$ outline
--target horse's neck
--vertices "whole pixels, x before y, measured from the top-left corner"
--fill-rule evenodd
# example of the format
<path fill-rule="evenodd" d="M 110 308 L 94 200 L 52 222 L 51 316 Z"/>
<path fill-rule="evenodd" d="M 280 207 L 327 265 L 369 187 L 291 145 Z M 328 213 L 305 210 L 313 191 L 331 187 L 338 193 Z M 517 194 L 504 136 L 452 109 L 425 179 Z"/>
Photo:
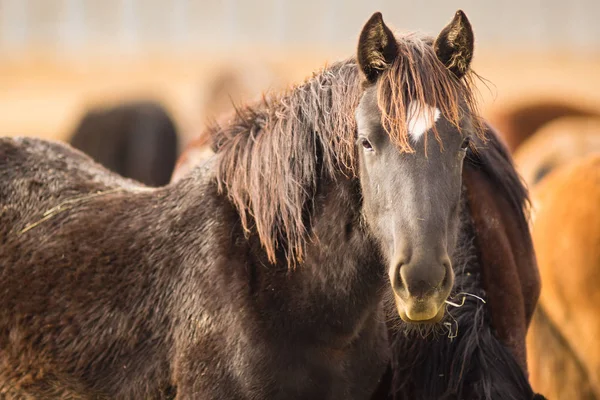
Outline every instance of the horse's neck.
<path fill-rule="evenodd" d="M 374 243 L 366 231 L 366 227 L 361 218 L 361 202 L 358 182 L 345 178 L 323 183 L 316 197 L 310 229 L 311 237 L 307 246 L 306 264 L 312 272 L 331 279 L 337 279 L 348 274 L 355 274 L 357 269 L 367 268 L 376 262 L 380 264 L 379 260 L 376 256 L 377 252 L 374 248 Z"/>
<path fill-rule="evenodd" d="M 375 245 L 365 230 L 365 226 L 361 221 L 361 213 L 360 196 L 357 182 L 346 179 L 339 179 L 322 185 L 316 198 L 311 222 L 311 239 L 307 244 L 304 262 L 291 272 L 299 277 L 298 282 L 317 304 L 323 309 L 331 308 L 338 315 L 346 315 L 348 323 L 356 323 L 379 307 L 382 289 L 386 283 L 386 275 Z"/>
<path fill-rule="evenodd" d="M 212 268 L 202 273 L 212 276 L 211 281 L 224 285 L 217 293 L 239 293 L 228 301 L 237 307 L 255 310 L 247 315 L 260 315 L 273 320 L 285 319 L 286 334 L 290 340 L 296 338 L 310 342 L 328 343 L 332 346 L 343 345 L 366 329 L 377 329 L 375 321 L 383 321 L 380 305 L 386 275 L 377 256 L 378 252 L 361 224 L 360 194 L 357 182 L 345 178 L 318 184 L 317 194 L 310 201 L 311 213 L 304 259 L 289 269 L 282 247 L 278 252 L 276 265 L 270 264 L 256 232 L 246 235 L 241 225 L 237 210 L 224 193 L 219 193 L 212 178 L 203 179 L 202 171 L 198 170 L 175 184 L 183 190 L 171 191 L 184 193 L 175 201 L 182 208 L 190 207 L 189 215 L 198 213 L 197 221 L 204 221 L 194 234 L 182 239 L 191 241 L 189 245 L 179 247 L 214 249 L 219 253 L 227 249 L 223 255 L 217 254 L 211 259 L 223 259 Z M 206 263 L 204 256 L 199 254 L 194 266 Z M 272 327 L 281 326 L 279 321 Z M 202 168 L 210 172 L 210 167 Z"/>

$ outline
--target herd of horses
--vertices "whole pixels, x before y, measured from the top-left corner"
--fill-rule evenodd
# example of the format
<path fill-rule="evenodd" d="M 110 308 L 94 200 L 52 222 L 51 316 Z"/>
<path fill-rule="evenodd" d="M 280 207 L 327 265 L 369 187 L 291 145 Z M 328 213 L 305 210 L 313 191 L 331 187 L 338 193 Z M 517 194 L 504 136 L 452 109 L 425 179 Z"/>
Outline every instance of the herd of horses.
<path fill-rule="evenodd" d="M 0 139 L 0 399 L 113 399 L 450 399 L 600 399 L 600 319 L 596 314 L 600 273 L 600 115 L 594 111 L 556 102 L 536 103 L 498 114 L 488 122 L 479 114 L 472 63 L 474 34 L 466 15 L 460 10 L 437 37 L 393 33 L 376 12 L 362 28 L 355 55 L 322 69 L 299 85 L 240 106 L 215 121 L 179 155 L 177 127 L 161 105 L 147 102 L 89 112 L 67 144 L 25 137 Z"/>

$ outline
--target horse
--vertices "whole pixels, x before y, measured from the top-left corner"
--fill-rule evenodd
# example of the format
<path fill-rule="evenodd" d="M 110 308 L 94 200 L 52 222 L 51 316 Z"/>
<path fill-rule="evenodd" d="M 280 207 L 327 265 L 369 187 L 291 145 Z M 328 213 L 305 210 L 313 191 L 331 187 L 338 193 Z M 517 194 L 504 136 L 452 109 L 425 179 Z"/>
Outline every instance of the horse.
<path fill-rule="evenodd" d="M 85 152 L 98 162 L 107 168 L 125 177 L 134 179 L 150 186 L 162 186 L 169 182 L 178 154 L 178 136 L 175 124 L 168 112 L 161 104 L 150 101 L 137 101 L 104 108 L 96 107 L 88 110 L 82 118 L 69 139 L 70 144 L 75 148 Z"/>
<path fill-rule="evenodd" d="M 600 199 L 600 153 L 580 157 L 559 165 L 533 188 L 533 196 L 537 209 L 532 229 L 533 238 L 544 286 L 528 337 L 529 361 L 532 385 L 555 399 L 600 399 L 600 347 L 597 339 L 600 334 L 600 320 L 597 314 L 599 295 L 596 284 L 600 278 L 600 225 L 598 210 Z"/>
<path fill-rule="evenodd" d="M 545 125 L 523 143 L 514 153 L 515 162 L 518 170 L 529 187 L 533 188 L 546 176 L 557 167 L 594 152 L 600 152 L 600 117 L 564 117 L 555 120 Z"/>
<path fill-rule="evenodd" d="M 450 318 L 445 307 L 461 277 L 459 263 L 475 253 L 486 273 L 473 278 L 488 282 L 489 308 L 498 311 L 493 319 L 500 339 L 486 339 L 500 356 L 494 376 L 500 381 L 479 385 L 483 370 L 469 374 L 468 393 L 495 394 L 500 390 L 534 397 L 525 377 L 524 350 L 519 341 L 537 299 L 538 282 L 523 211 L 524 188 L 514 181 L 514 168 L 494 137 L 484 142 L 485 129 L 478 116 L 471 83 L 472 29 L 461 11 L 434 39 L 412 34 L 395 36 L 377 12 L 367 21 L 359 37 L 356 56 L 330 65 L 296 87 L 237 110 L 234 120 L 213 126 L 207 131 L 216 156 L 183 178 L 164 187 L 151 188 L 112 173 L 65 144 L 29 138 L 0 139 L 0 304 L 0 392 L 7 396 L 122 398 L 313 399 L 367 399 L 384 383 L 386 368 L 397 370 L 388 335 L 386 303 L 405 326 L 439 327 Z M 505 264 L 512 279 L 508 288 L 495 280 Z M 500 299 L 504 292 L 514 295 L 508 306 Z"/>
<path fill-rule="evenodd" d="M 600 117 L 600 111 L 558 100 L 549 99 L 540 101 L 533 101 L 523 104 L 516 105 L 495 111 L 489 118 L 491 122 L 501 133 L 510 151 L 515 152 L 520 145 L 546 124 L 563 117 Z"/>
<path fill-rule="evenodd" d="M 207 88 L 203 93 L 202 106 L 203 120 L 210 121 L 221 118 L 228 118 L 234 111 L 237 105 L 259 97 L 264 91 L 266 86 L 273 90 L 283 87 L 283 73 L 262 63 L 246 63 L 242 66 L 227 64 L 221 66 L 215 76 L 211 78 Z M 178 158 L 171 177 L 171 183 L 178 180 L 214 154 L 206 141 L 206 134 L 194 135 Z"/>
<path fill-rule="evenodd" d="M 539 284 L 534 257 L 523 211 L 527 201 L 526 193 L 513 167 L 510 156 L 491 127 L 486 125 L 486 143 L 475 138 L 471 147 L 479 149 L 476 153 L 469 151 L 463 179 L 472 194 L 469 211 L 463 206 L 461 219 L 465 225 L 461 230 L 462 249 L 455 256 L 460 266 L 454 290 L 456 294 L 468 290 L 488 299 L 486 307 L 475 297 L 462 297 L 463 307 L 450 311 L 452 324 L 445 322 L 441 326 L 450 326 L 450 339 L 441 336 L 435 340 L 425 341 L 412 337 L 413 341 L 408 343 L 398 332 L 408 327 L 388 316 L 390 336 L 395 338 L 397 360 L 394 365 L 390 365 L 373 399 L 404 398 L 425 398 L 438 399 L 453 392 L 458 398 L 468 392 L 468 399 L 478 395 L 482 398 L 532 398 L 533 393 L 522 372 L 527 370 L 525 358 L 525 333 L 539 294 Z M 172 181 L 176 182 L 199 165 L 207 162 L 219 152 L 220 144 L 211 141 L 211 135 L 203 135 L 188 145 L 177 162 Z M 452 25 L 464 24 L 466 29 L 470 29 L 463 13 L 458 15 Z M 408 387 L 405 382 L 420 376 L 419 384 Z M 462 364 L 470 363 L 469 374 L 462 374 Z M 391 381 L 393 371 L 396 376 L 404 372 L 402 380 Z M 222 117 L 222 121 L 229 121 L 234 117 L 230 114 Z M 400 347 L 412 342 L 410 350 L 405 351 Z M 478 235 L 479 246 L 473 244 L 473 235 Z M 408 361 L 407 352 L 417 359 Z M 422 361 L 435 359 L 429 366 Z M 419 364 L 420 372 L 411 372 Z M 432 377 L 432 364 L 436 372 Z M 520 281 L 523 286 L 514 285 Z"/>

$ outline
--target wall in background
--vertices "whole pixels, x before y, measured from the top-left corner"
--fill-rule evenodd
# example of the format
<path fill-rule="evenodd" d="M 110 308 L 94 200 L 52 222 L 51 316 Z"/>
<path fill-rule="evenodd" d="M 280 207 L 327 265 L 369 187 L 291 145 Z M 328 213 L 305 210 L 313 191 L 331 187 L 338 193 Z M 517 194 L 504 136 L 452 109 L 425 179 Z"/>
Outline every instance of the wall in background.
<path fill-rule="evenodd" d="M 255 0 L 0 0 L 0 135 L 25 135 L 65 138 L 89 105 L 118 102 L 135 98 L 152 98 L 164 102 L 173 112 L 186 137 L 197 135 L 209 113 L 211 85 L 228 74 L 238 81 L 233 98 L 238 101 L 251 99 L 267 88 L 276 89 L 301 79 L 326 62 L 353 54 L 361 27 L 374 11 L 381 10 L 387 22 L 400 31 L 418 30 L 431 34 L 439 32 L 458 8 L 465 10 L 474 26 L 476 38 L 475 69 L 490 81 L 490 90 L 481 84 L 482 107 L 485 112 L 499 106 L 533 98 L 553 97 L 574 102 L 586 102 L 597 107 L 600 102 L 600 0 L 508 0 L 496 1 L 474 0 Z"/>
<path fill-rule="evenodd" d="M 595 51 L 600 49 L 600 0 L 506 0 L 498 1 L 464 0 L 451 1 L 445 0 L 223 0 L 0 0 L 0 57 L 7 57 L 13 52 L 23 52 L 29 49 L 41 49 L 67 56 L 94 49 L 123 53 L 145 52 L 150 49 L 171 50 L 195 48 L 199 50 L 244 47 L 251 45 L 273 48 L 304 47 L 335 48 L 347 51 L 353 48 L 361 26 L 374 11 L 382 11 L 386 20 L 399 30 L 420 30 L 427 33 L 435 33 L 450 19 L 458 8 L 463 9 L 477 28 L 476 33 L 478 44 L 483 47 L 494 45 L 513 50 L 567 48 L 576 51 Z"/>

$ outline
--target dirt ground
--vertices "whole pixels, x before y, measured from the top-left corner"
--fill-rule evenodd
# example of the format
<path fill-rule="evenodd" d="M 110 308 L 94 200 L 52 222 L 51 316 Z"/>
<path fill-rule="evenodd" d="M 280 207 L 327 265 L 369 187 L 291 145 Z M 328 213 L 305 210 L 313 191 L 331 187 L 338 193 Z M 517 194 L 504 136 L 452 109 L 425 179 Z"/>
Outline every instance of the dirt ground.
<path fill-rule="evenodd" d="M 101 57 L 95 56 L 56 60 L 42 55 L 27 55 L 9 60 L 0 60 L 0 134 L 4 136 L 24 135 L 60 139 L 66 139 L 87 107 L 96 104 L 111 104 L 130 99 L 153 98 L 163 102 L 175 117 L 185 141 L 200 131 L 207 116 L 223 109 L 229 98 L 206 103 L 211 89 L 210 85 L 219 73 L 236 78 L 232 96 L 237 101 L 254 97 L 265 89 L 276 89 L 301 80 L 326 62 L 342 58 L 313 52 L 295 52 L 291 54 L 276 54 L 266 51 L 253 50 L 236 56 L 213 54 L 199 56 L 154 54 L 136 58 L 112 56 Z M 530 99 L 556 98 L 600 109 L 600 56 L 587 56 L 568 54 L 515 54 L 500 51 L 476 55 L 474 69 L 487 80 L 487 86 L 480 84 L 483 114 L 491 117 L 498 108 Z"/>

